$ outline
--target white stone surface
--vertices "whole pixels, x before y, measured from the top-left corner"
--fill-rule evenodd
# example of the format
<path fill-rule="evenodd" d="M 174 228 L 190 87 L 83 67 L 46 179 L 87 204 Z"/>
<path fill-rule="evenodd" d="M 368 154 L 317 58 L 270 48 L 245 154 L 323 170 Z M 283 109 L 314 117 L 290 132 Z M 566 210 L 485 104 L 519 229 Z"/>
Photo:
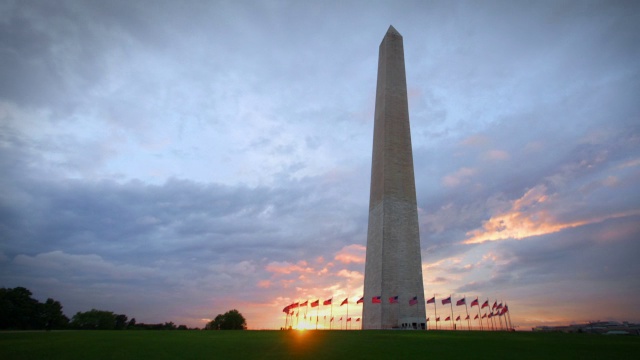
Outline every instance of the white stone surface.
<path fill-rule="evenodd" d="M 372 161 L 371 188 L 365 273 L 363 315 L 363 329 L 386 329 L 400 327 L 400 319 L 409 318 L 419 318 L 425 320 L 425 308 L 415 185 L 407 97 L 402 36 L 391 26 L 379 47 L 379 59 Z M 376 296 L 381 296 L 381 304 L 373 304 L 371 299 Z M 408 303 L 414 296 L 418 296 L 418 304 L 412 306 Z M 389 303 L 389 297 L 398 296 L 398 303 Z"/>

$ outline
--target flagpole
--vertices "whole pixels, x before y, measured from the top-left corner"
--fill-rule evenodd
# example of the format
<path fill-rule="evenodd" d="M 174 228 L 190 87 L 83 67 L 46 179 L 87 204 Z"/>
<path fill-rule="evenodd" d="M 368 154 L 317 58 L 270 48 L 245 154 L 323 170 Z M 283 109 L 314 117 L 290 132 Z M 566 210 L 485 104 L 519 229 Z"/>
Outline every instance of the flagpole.
<path fill-rule="evenodd" d="M 466 301 L 466 295 L 462 298 L 465 300 L 464 305 L 465 303 L 465 307 L 468 323 L 468 329 L 470 332 L 470 319 L 468 311 L 468 307 Z"/>
<path fill-rule="evenodd" d="M 436 321 L 436 330 L 438 329 L 437 312 L 437 304 L 436 306 L 437 300 L 435 298 L 435 292 L 434 295 L 434 310 Z"/>
<path fill-rule="evenodd" d="M 508 308 L 505 302 L 505 307 L 504 305 L 503 310 L 507 310 L 507 311 L 503 311 L 503 315 L 505 319 L 505 323 L 507 324 L 507 331 L 510 331 L 511 329 L 511 324 L 509 322 L 508 315 Z"/>
<path fill-rule="evenodd" d="M 491 329 L 491 325 L 490 320 L 487 316 L 487 325 L 489 331 Z M 489 304 L 489 300 L 488 297 L 486 301 L 487 303 L 488 304 Z"/>
<path fill-rule="evenodd" d="M 480 305 L 478 297 L 477 297 L 476 301 L 478 302 L 478 318 L 480 323 L 481 331 L 483 330 L 482 320 L 480 310 Z"/>
<path fill-rule="evenodd" d="M 508 331 L 512 330 L 511 329 L 511 325 L 509 324 L 508 317 L 508 312 L 506 311 L 504 311 L 506 307 L 507 306 L 503 307 L 503 317 L 504 317 L 507 330 Z"/>
<path fill-rule="evenodd" d="M 495 319 L 492 318 L 496 317 L 494 316 L 491 318 L 493 319 L 496 332 L 497 331 L 499 331 L 498 324 L 495 323 Z M 495 303 L 497 308 L 497 299 L 495 299 L 494 301 L 494 305 Z M 494 310 L 492 306 L 492 312 L 493 314 L 493 310 Z"/>
<path fill-rule="evenodd" d="M 348 317 L 349 319 L 348 314 L 348 302 L 349 304 L 348 299 L 348 295 L 347 298 L 347 305 L 346 303 L 347 307 L 347 324 L 345 326 L 345 330 L 349 330 L 347 329 L 348 323 Z"/>
<path fill-rule="evenodd" d="M 502 308 L 500 307 L 501 308 L 497 310 L 501 310 L 500 311 L 498 316 L 500 324 L 500 329 L 503 330 L 502 318 L 501 311 Z M 502 299 L 500 304 L 501 306 L 502 304 Z M 506 325 L 505 326 L 506 328 Z"/>
<path fill-rule="evenodd" d="M 453 313 L 452 302 L 453 300 L 451 294 L 450 295 L 450 300 L 449 304 L 450 302 L 451 312 L 451 321 L 450 319 L 452 326 L 452 330 L 455 330 L 455 324 L 453 318 Z"/>
<path fill-rule="evenodd" d="M 497 325 L 495 321 L 495 315 L 492 310 L 491 314 L 492 316 L 491 320 L 492 318 L 493 329 L 494 331 L 498 331 L 499 330 Z"/>
<path fill-rule="evenodd" d="M 493 325 L 493 331 L 498 331 L 498 325 L 496 323 L 495 315 L 493 314 L 493 310 L 491 310 L 491 325 Z"/>
<path fill-rule="evenodd" d="M 489 315 L 490 316 L 489 318 L 491 321 L 491 329 L 492 331 L 496 331 L 495 320 L 493 316 L 493 312 L 492 309 Z"/>
<path fill-rule="evenodd" d="M 416 299 L 418 302 L 417 304 L 418 314 L 420 314 L 419 308 L 420 304 L 419 297 L 418 298 L 416 294 Z M 426 309 L 426 304 L 424 302 L 424 292 L 423 295 L 422 303 L 423 303 L 425 307 L 425 316 L 428 316 Z M 426 317 L 425 319 L 425 329 L 424 327 L 425 331 L 427 328 Z"/>
<path fill-rule="evenodd" d="M 333 315 L 332 314 L 332 306 L 333 302 L 331 300 L 330 309 L 331 314 L 330 325 L 330 330 L 332 330 Z"/>
<path fill-rule="evenodd" d="M 506 313 L 509 320 L 510 328 L 513 329 L 514 329 L 513 326 L 512 321 L 511 323 L 510 312 L 507 306 L 507 313 Z"/>
<path fill-rule="evenodd" d="M 318 301 L 318 305 L 316 309 L 316 331 L 318 327 L 318 322 L 319 310 L 320 306 L 319 303 L 319 299 L 316 301 Z"/>
<path fill-rule="evenodd" d="M 507 306 L 506 307 L 506 303 L 504 303 L 505 305 L 503 307 L 501 312 L 504 318 L 505 326 L 506 330 L 509 331 L 510 329 L 510 325 L 509 325 L 507 316 L 508 316 L 506 311 L 504 311 Z"/>
<path fill-rule="evenodd" d="M 486 322 L 487 320 L 487 330 L 490 331 L 491 329 L 491 325 L 490 318 L 488 318 L 488 314 L 485 314 L 487 319 Z M 489 302 L 488 297 L 486 301 L 488 305 Z"/>

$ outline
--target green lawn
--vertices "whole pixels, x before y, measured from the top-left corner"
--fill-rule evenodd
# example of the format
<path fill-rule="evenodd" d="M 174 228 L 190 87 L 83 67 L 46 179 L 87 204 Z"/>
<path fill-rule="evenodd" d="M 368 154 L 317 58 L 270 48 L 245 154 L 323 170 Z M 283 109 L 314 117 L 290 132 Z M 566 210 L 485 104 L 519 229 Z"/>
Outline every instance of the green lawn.
<path fill-rule="evenodd" d="M 403 331 L 308 331 L 75 331 L 31 332 L 0 332 L 0 359 L 224 359 L 372 359 L 429 358 L 438 360 L 464 358 L 469 359 L 612 359 L 640 359 L 640 336 L 611 336 L 584 334 L 538 333 L 523 332 L 511 333 L 489 332 Z"/>

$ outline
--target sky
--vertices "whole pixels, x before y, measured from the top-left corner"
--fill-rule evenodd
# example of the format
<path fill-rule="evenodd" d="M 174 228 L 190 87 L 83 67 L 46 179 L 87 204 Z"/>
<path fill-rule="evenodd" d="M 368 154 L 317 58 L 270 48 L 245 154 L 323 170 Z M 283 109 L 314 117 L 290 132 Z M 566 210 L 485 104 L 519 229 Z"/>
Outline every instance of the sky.
<path fill-rule="evenodd" d="M 360 317 L 365 260 L 378 47 L 390 24 L 403 35 L 420 231 L 425 297 L 441 299 L 447 297 L 507 302 L 516 329 L 600 320 L 640 322 L 640 100 L 640 3 L 633 1 L 101 1 L 22 1 L 0 0 L 0 287 L 27 287 L 40 302 L 50 297 L 61 302 L 68 317 L 93 308 L 123 314 L 144 323 L 172 322 L 200 328 L 218 314 L 238 308 L 252 330 L 284 327 L 283 307 L 295 301 L 334 299 L 334 306 L 309 310 L 309 316 L 331 314 L 342 317 L 347 309 L 336 304 L 348 297 L 350 315 Z M 453 306 L 456 316 L 465 309 Z"/>

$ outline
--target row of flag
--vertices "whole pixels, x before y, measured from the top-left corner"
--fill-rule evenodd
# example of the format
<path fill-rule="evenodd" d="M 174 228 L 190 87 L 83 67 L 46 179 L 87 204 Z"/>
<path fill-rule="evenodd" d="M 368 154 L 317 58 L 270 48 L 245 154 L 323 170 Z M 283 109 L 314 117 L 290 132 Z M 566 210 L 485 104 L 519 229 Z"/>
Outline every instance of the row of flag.
<path fill-rule="evenodd" d="M 287 328 L 289 315 L 291 315 L 291 325 L 292 327 L 294 320 L 293 318 L 295 314 L 296 321 L 299 325 L 298 318 L 300 314 L 300 310 L 296 311 L 294 310 L 304 307 L 318 308 L 320 305 L 320 299 L 312 301 L 307 300 L 303 302 L 297 302 L 287 305 L 283 310 L 287 315 L 285 322 L 285 328 Z M 332 303 L 333 305 L 333 298 L 329 298 L 321 303 L 325 306 L 331 306 L 331 311 L 329 324 L 329 328 L 331 329 L 334 321 L 333 310 Z M 340 306 L 347 305 L 347 313 L 344 317 L 346 320 L 345 329 L 347 328 L 347 324 L 352 324 L 353 317 L 349 317 L 348 307 L 349 301 L 346 297 L 340 304 Z M 318 311 L 316 308 L 316 317 L 315 326 L 316 330 L 321 319 L 318 315 Z M 355 303 L 357 304 L 364 303 L 362 298 Z M 306 322 L 307 319 L 307 312 L 305 309 L 304 318 Z M 342 324 L 343 317 L 339 317 L 340 324 Z M 360 318 L 356 318 L 355 322 L 361 322 Z M 326 323 L 327 316 L 324 314 L 324 322 Z M 311 316 L 310 321 L 313 322 L 313 316 Z"/>
<path fill-rule="evenodd" d="M 299 302 L 293 303 L 286 306 L 282 311 L 288 314 L 290 311 L 299 307 L 304 307 L 308 306 L 315 307 L 319 306 L 320 301 L 319 299 L 309 303 L 309 301 Z M 388 302 L 392 304 L 399 303 L 399 296 L 388 297 Z M 414 295 L 408 302 L 410 306 L 416 305 L 418 302 L 418 297 Z M 371 303 L 382 303 L 382 299 L 381 296 L 376 296 L 371 298 Z M 333 298 L 325 300 L 322 304 L 326 306 L 328 305 L 332 305 Z M 348 305 L 348 298 L 346 298 L 341 302 L 340 306 Z M 362 297 L 356 301 L 356 304 L 364 303 L 364 297 Z"/>
<path fill-rule="evenodd" d="M 501 315 L 508 312 L 508 307 L 505 303 L 504 307 L 502 303 L 498 304 L 496 299 L 491 308 L 493 313 L 494 309 Z M 489 306 L 489 300 L 487 300 L 480 306 L 478 297 L 470 303 L 470 307 L 479 306 L 481 310 Z M 466 305 L 466 298 L 464 297 L 461 299 L 456 301 L 456 306 Z M 447 299 L 441 299 L 442 305 L 451 304 L 452 300 L 450 295 Z M 435 303 L 435 296 L 425 302 L 428 304 Z"/>
<path fill-rule="evenodd" d="M 309 319 L 310 323 L 314 321 L 314 317 L 318 323 L 320 320 L 320 316 L 310 316 Z M 353 318 L 351 317 L 346 317 L 342 316 L 336 321 L 343 321 L 343 317 L 344 319 L 345 317 L 347 322 L 351 322 Z M 355 322 L 360 322 L 361 320 L 359 317 L 357 318 L 355 318 Z M 332 316 L 330 319 L 330 322 L 333 322 L 335 318 L 335 317 Z M 327 316 L 325 315 L 324 314 L 323 319 L 326 321 Z M 306 315 L 304 315 L 304 318 L 307 319 Z"/>
<path fill-rule="evenodd" d="M 480 318 L 484 319 L 485 318 L 489 318 L 489 319 L 495 316 L 501 316 L 505 314 L 507 312 L 503 312 L 503 313 L 488 313 L 483 314 Z M 466 320 L 470 320 L 470 315 L 468 315 L 463 319 L 461 319 L 461 315 L 458 315 L 455 321 Z M 446 321 L 450 321 L 452 317 L 448 316 L 443 320 Z M 474 320 L 479 319 L 479 315 L 475 315 Z M 436 317 L 435 321 L 441 321 L 440 317 Z M 430 321 L 430 317 L 427 317 L 426 321 Z"/>
<path fill-rule="evenodd" d="M 315 307 L 319 306 L 320 301 L 319 299 L 309 303 L 309 301 L 297 302 L 286 306 L 283 310 L 283 312 L 288 313 L 295 308 L 308 306 Z M 493 310 L 497 310 L 505 313 L 508 311 L 508 307 L 502 303 L 498 304 L 496 300 L 491 308 Z M 489 306 L 489 300 L 485 301 L 480 307 L 478 297 L 470 303 L 470 307 L 478 306 L 482 309 Z M 419 302 L 416 295 L 407 301 L 411 307 Z M 399 296 L 388 297 L 388 302 L 392 304 L 399 302 Z M 376 296 L 371 298 L 371 303 L 382 303 L 381 296 Z M 449 297 L 441 300 L 442 305 L 451 304 L 452 302 L 451 295 Z M 466 297 L 456 301 L 456 306 L 466 305 Z M 323 301 L 323 306 L 332 305 L 333 298 Z M 435 304 L 435 296 L 426 301 L 426 304 Z M 360 304 L 364 302 L 364 297 L 362 297 L 356 301 L 356 304 Z M 340 305 L 341 306 L 348 304 L 348 298 L 345 298 Z"/>
<path fill-rule="evenodd" d="M 488 299 L 481 304 L 477 296 L 476 299 L 472 300 L 469 305 L 473 308 L 474 306 L 478 306 L 478 313 L 472 320 L 479 320 L 481 329 L 483 326 L 482 319 L 487 319 L 487 327 L 497 328 L 488 321 L 497 316 L 502 316 L 508 313 L 509 309 L 506 303 L 504 305 L 495 301 L 491 306 Z M 283 310 L 286 314 L 298 317 L 299 313 L 294 311 L 294 309 L 311 306 L 312 308 L 320 306 L 320 298 L 313 301 L 307 300 L 303 302 L 298 302 L 292 303 L 284 307 Z M 454 321 L 468 320 L 469 330 L 471 327 L 471 317 L 468 312 L 466 296 L 455 301 L 456 306 L 465 306 L 466 312 L 466 317 L 462 319 L 462 315 L 458 315 Z M 426 304 L 433 304 L 434 306 L 436 329 L 438 328 L 438 324 L 441 320 L 440 316 L 437 316 L 436 301 L 435 295 L 431 298 L 426 300 Z M 400 302 L 399 296 L 392 296 L 387 299 L 388 303 L 392 304 L 396 304 Z M 371 303 L 376 304 L 381 304 L 383 300 L 381 296 L 375 296 L 371 298 Z M 418 304 L 418 296 L 409 298 L 407 303 L 411 306 Z M 442 305 L 453 304 L 452 296 L 440 300 Z M 333 305 L 333 297 L 323 301 L 321 305 L 328 306 Z M 508 329 L 512 328 L 510 321 L 510 316 L 505 316 L 505 325 Z M 451 316 L 447 316 L 443 321 L 453 321 L 453 308 L 451 308 Z M 347 296 L 340 304 L 340 306 L 349 305 L 349 299 Z M 365 303 L 364 297 L 362 297 L 354 303 L 359 304 Z M 481 309 L 490 308 L 490 312 L 481 314 Z M 330 325 L 334 320 L 333 311 L 330 316 Z M 347 323 L 353 320 L 348 315 L 348 310 L 347 310 Z M 319 318 L 316 313 L 316 327 Z M 430 322 L 430 317 L 427 315 L 426 321 Z M 357 317 L 356 322 L 361 320 Z M 342 322 L 343 318 L 338 319 Z M 306 318 L 306 310 L 305 312 L 305 320 Z M 326 314 L 324 318 L 326 322 Z M 314 320 L 312 315 L 311 320 Z"/>
<path fill-rule="evenodd" d="M 477 297 L 469 303 L 472 308 L 475 306 L 478 307 L 478 313 L 473 319 L 479 321 L 480 328 L 483 329 L 483 324 L 482 319 L 487 319 L 487 328 L 497 329 L 498 327 L 493 318 L 497 316 L 500 317 L 504 315 L 504 326 L 508 329 L 513 329 L 510 318 L 508 305 L 506 304 L 498 303 L 496 299 L 492 306 L 488 299 L 481 304 L 479 298 Z M 471 320 L 467 306 L 467 300 L 465 296 L 455 302 L 457 306 L 465 305 L 466 317 L 463 319 L 468 321 L 468 328 L 471 329 Z M 452 296 L 450 296 L 441 300 L 442 305 L 450 304 L 451 308 L 451 316 L 447 316 L 444 321 L 453 321 L 453 311 Z M 435 321 L 437 330 L 440 317 L 437 315 L 436 300 L 435 296 L 426 301 L 426 304 L 434 304 Z M 490 308 L 488 313 L 481 314 L 481 309 L 485 308 Z M 502 321 L 499 317 L 498 320 L 501 329 L 503 328 Z M 459 321 L 463 320 L 459 314 L 455 321 Z M 429 317 L 427 317 L 427 321 L 429 321 Z M 452 324 L 454 328 L 456 327 Z"/>
<path fill-rule="evenodd" d="M 314 301 L 313 301 L 309 304 L 308 300 L 303 302 L 297 302 L 286 306 L 283 310 L 283 312 L 288 313 L 292 310 L 297 308 L 300 307 L 304 307 L 308 306 L 315 307 L 319 306 L 320 301 L 319 299 Z M 331 298 L 324 301 L 323 300 L 323 305 L 327 306 L 328 305 L 332 305 L 332 302 L 333 298 Z M 341 302 L 340 306 L 347 304 L 348 304 L 348 298 L 346 298 Z M 357 303 L 361 303 L 359 299 Z"/>

